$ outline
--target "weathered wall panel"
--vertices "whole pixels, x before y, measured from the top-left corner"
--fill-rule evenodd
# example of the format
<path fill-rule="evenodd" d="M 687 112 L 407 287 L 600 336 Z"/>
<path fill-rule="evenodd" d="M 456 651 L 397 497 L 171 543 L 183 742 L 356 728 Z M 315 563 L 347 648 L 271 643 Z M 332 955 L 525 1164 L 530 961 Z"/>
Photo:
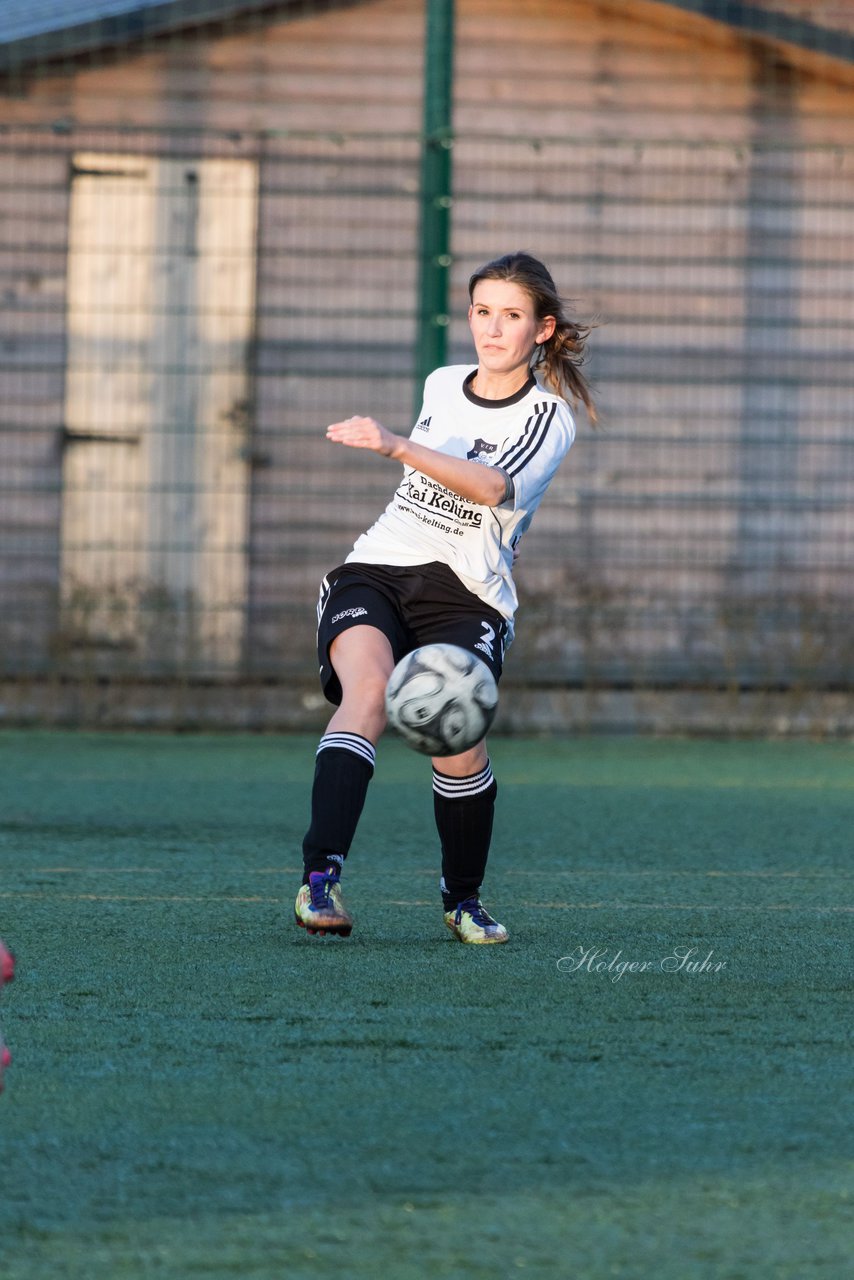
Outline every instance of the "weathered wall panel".
<path fill-rule="evenodd" d="M 512 664 L 572 680 L 763 679 L 811 641 L 829 680 L 852 667 L 832 621 L 852 600 L 851 340 L 853 327 L 854 83 L 846 69 L 746 39 L 724 26 L 639 0 L 622 5 L 564 0 L 458 0 L 452 359 L 468 360 L 465 283 L 470 269 L 494 253 L 523 246 L 543 256 L 581 311 L 603 321 L 591 344 L 604 428 L 596 437 L 586 427 L 526 545 L 518 579 L 529 613 Z M 247 668 L 254 672 L 311 671 L 312 606 L 319 574 L 340 559 L 392 490 L 395 468 L 326 446 L 322 427 L 334 418 L 366 410 L 403 429 L 412 415 L 423 9 L 420 0 L 367 0 L 335 10 L 204 31 L 44 69 L 0 99 L 0 285 L 5 303 L 0 331 L 0 602 L 9 654 L 24 668 L 50 669 L 57 653 L 58 538 L 66 348 L 64 323 L 70 156 L 75 150 L 246 159 L 258 165 L 257 302 L 252 357 Z M 760 633 L 776 609 L 782 646 L 772 662 Z M 828 3 L 815 21 L 832 21 Z"/>

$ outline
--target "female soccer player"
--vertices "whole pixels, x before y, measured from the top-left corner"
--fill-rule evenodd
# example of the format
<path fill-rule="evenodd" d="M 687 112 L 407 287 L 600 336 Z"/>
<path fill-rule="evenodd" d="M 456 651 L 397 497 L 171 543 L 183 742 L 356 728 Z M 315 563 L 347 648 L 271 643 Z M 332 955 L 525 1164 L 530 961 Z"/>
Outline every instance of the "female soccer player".
<path fill-rule="evenodd" d="M 337 708 L 318 747 L 311 803 L 311 822 L 303 844 L 304 879 L 295 903 L 296 922 L 310 933 L 349 936 L 353 922 L 341 895 L 340 875 L 357 826 L 374 769 L 376 744 L 386 725 L 384 694 L 392 669 L 405 654 L 426 643 L 448 642 L 470 650 L 500 676 L 505 648 L 512 639 L 517 598 L 511 572 L 516 548 L 576 432 L 568 400 L 584 402 L 593 421 L 596 413 L 581 366 L 588 330 L 568 317 L 547 267 L 526 253 L 512 253 L 487 264 L 471 277 L 469 319 L 478 365 L 442 367 L 427 378 L 420 416 L 408 440 L 369 417 L 354 417 L 326 428 L 330 442 L 368 450 L 403 464 L 403 477 L 386 511 L 356 542 L 346 562 L 323 579 L 318 607 L 318 652 L 323 693 Z M 462 943 L 506 943 L 508 931 L 487 913 L 479 898 L 491 840 L 496 786 L 484 742 L 459 755 L 433 759 L 434 812 L 441 848 L 441 888 L 445 923 Z"/>

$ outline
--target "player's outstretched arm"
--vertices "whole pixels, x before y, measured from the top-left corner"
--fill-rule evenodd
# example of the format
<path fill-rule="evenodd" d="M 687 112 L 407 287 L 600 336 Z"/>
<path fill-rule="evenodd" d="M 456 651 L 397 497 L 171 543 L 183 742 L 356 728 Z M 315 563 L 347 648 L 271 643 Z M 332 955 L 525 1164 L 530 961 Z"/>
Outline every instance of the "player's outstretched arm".
<path fill-rule="evenodd" d="M 325 433 L 329 440 L 355 448 L 369 449 L 418 470 L 460 496 L 482 505 L 497 506 L 507 498 L 507 479 L 502 470 L 471 461 L 452 457 L 397 435 L 372 418 L 353 417 L 342 422 L 330 424 Z"/>

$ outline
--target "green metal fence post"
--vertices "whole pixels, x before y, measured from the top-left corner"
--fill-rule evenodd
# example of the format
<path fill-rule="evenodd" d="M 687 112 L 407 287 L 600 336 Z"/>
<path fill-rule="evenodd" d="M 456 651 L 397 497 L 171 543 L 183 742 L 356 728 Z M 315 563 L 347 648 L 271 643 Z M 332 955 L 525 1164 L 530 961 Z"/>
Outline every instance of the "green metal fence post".
<path fill-rule="evenodd" d="M 420 410 L 422 383 L 430 371 L 444 363 L 447 346 L 449 269 L 451 264 L 450 239 L 453 136 L 452 132 L 454 21 L 455 0 L 425 0 L 426 22 L 423 85 L 423 132 L 421 164 L 419 248 L 418 320 L 413 417 Z"/>

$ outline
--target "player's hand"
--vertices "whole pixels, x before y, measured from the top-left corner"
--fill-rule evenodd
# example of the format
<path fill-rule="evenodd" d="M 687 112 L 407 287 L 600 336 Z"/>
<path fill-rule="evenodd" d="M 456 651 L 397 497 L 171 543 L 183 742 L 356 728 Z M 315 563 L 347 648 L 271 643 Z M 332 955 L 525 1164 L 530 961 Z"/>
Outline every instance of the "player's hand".
<path fill-rule="evenodd" d="M 388 457 L 394 456 L 395 449 L 400 443 L 400 438 L 372 418 L 354 416 L 344 421 L 331 424 L 326 428 L 326 437 L 331 441 L 357 448 L 368 449 Z"/>

